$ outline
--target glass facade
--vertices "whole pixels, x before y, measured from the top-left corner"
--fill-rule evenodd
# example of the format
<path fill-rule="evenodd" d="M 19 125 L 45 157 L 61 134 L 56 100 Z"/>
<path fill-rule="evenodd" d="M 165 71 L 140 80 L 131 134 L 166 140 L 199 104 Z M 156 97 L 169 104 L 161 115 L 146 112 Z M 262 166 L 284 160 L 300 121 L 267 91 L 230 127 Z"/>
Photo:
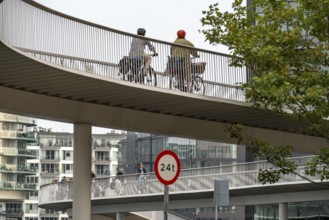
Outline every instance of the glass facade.
<path fill-rule="evenodd" d="M 137 167 L 136 167 L 139 162 L 143 162 L 146 169 L 151 172 L 154 171 L 153 164 L 158 154 L 164 150 L 173 150 L 179 157 L 182 169 L 215 166 L 247 161 L 246 160 L 245 146 L 238 146 L 234 144 L 226 144 L 208 141 L 176 137 L 170 137 L 159 135 L 140 133 L 128 132 L 127 138 L 128 139 L 119 143 L 119 166 L 126 168 L 132 168 L 125 171 L 128 173 L 134 173 Z M 131 153 L 134 152 L 133 159 L 127 160 L 127 158 L 132 158 Z"/>
<path fill-rule="evenodd" d="M 317 201 L 315 202 L 310 202 L 288 203 L 288 220 L 329 220 L 329 201 Z M 279 220 L 279 208 L 278 204 L 271 204 L 269 205 L 257 205 L 253 207 L 253 220 L 269 220 L 267 219 Z"/>

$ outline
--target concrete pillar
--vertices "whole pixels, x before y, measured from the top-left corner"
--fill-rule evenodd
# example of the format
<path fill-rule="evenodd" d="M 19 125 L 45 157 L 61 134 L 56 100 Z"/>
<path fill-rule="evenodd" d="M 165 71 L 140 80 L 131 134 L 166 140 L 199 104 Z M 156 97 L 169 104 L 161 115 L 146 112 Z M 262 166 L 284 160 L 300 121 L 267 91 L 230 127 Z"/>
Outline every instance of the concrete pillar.
<path fill-rule="evenodd" d="M 288 203 L 279 203 L 279 220 L 288 220 Z"/>
<path fill-rule="evenodd" d="M 116 214 L 116 220 L 124 220 L 124 213 L 118 212 Z"/>
<path fill-rule="evenodd" d="M 74 156 L 73 160 L 74 164 L 73 171 L 73 219 L 77 220 L 81 219 L 86 220 L 91 220 L 91 124 L 74 124 Z"/>

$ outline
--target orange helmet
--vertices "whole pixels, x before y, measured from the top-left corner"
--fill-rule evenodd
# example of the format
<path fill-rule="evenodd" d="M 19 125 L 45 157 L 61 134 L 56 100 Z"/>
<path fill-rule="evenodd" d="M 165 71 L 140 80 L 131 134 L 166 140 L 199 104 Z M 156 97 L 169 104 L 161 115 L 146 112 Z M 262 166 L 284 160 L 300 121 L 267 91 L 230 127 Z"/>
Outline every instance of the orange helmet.
<path fill-rule="evenodd" d="M 178 30 L 177 33 L 178 38 L 185 38 L 186 34 L 187 33 L 183 30 Z"/>

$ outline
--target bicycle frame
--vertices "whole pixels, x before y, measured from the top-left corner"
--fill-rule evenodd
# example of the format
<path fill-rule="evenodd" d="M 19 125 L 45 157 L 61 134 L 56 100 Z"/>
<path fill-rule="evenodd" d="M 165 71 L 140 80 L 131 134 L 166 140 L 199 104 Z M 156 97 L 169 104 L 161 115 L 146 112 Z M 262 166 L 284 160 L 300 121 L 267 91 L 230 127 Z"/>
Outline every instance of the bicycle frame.
<path fill-rule="evenodd" d="M 150 65 L 149 72 L 144 74 L 144 60 L 143 56 L 125 56 L 120 60 L 119 65 L 119 74 L 123 74 L 123 80 L 127 80 L 131 82 L 139 83 L 144 84 L 150 84 L 154 86 L 158 85 L 157 84 L 157 80 L 156 73 Z M 150 56 L 156 56 L 155 54 L 151 54 Z"/>
<path fill-rule="evenodd" d="M 184 59 L 182 58 L 168 57 L 168 66 L 167 66 L 169 73 L 170 81 L 169 85 L 171 90 L 173 88 L 180 90 L 181 91 L 187 92 L 187 83 L 183 76 L 184 70 Z M 190 69 L 191 73 L 191 92 L 194 93 L 204 95 L 205 91 L 205 86 L 203 80 L 202 75 L 205 70 L 206 63 L 204 62 L 192 62 L 191 65 Z"/>

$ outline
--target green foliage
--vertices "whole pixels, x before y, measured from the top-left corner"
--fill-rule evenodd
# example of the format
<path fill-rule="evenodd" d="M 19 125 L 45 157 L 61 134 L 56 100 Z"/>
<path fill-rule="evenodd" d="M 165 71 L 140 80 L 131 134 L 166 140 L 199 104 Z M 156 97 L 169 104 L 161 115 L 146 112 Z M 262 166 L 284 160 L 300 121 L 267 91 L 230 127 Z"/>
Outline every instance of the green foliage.
<path fill-rule="evenodd" d="M 285 0 L 253 0 L 250 6 L 244 5 L 243 0 L 235 0 L 232 4 L 232 12 L 221 11 L 219 3 L 209 6 L 209 10 L 203 12 L 202 24 L 203 28 L 202 32 L 210 44 L 222 44 L 228 46 L 233 58 L 231 64 L 233 66 L 245 66 L 251 69 L 254 75 L 253 79 L 249 82 L 239 85 L 244 92 L 247 100 L 256 106 L 280 113 L 285 113 L 289 110 L 289 115 L 308 124 L 310 130 L 329 140 L 329 125 L 328 120 L 323 120 L 329 117 L 329 52 L 329 0 L 296 0 L 294 4 Z M 263 184 L 267 181 L 271 183 L 278 181 L 279 175 L 294 172 L 296 166 L 285 161 L 286 157 L 290 155 L 291 147 L 287 146 L 272 146 L 265 141 L 254 139 L 243 134 L 242 125 L 235 125 L 230 128 L 231 135 L 247 145 L 248 149 L 258 158 L 266 159 L 277 166 L 275 170 L 261 171 L 259 177 Z M 307 175 L 320 175 L 322 180 L 329 178 L 328 165 L 329 149 L 322 149 L 321 154 L 308 164 Z"/>
<path fill-rule="evenodd" d="M 318 156 L 318 157 L 313 158 L 312 160 L 308 162 L 308 165 L 306 169 L 305 170 L 305 174 L 312 176 L 319 175 L 321 180 L 322 181 L 328 179 L 329 179 L 329 173 L 328 169 L 329 163 L 329 149 L 327 148 L 323 148 Z"/>
<path fill-rule="evenodd" d="M 260 169 L 258 176 L 259 181 L 264 184 L 267 183 L 275 183 L 280 179 L 280 175 L 283 175 L 295 172 L 297 165 L 292 161 L 285 160 L 286 158 L 291 156 L 292 146 L 273 146 L 268 142 L 264 140 L 258 139 L 251 136 L 245 135 L 243 130 L 243 126 L 238 124 L 234 124 L 229 129 L 231 136 L 237 139 L 239 144 L 244 144 L 247 148 L 257 159 L 262 160 L 266 160 L 273 164 L 274 168 L 270 169 Z"/>

